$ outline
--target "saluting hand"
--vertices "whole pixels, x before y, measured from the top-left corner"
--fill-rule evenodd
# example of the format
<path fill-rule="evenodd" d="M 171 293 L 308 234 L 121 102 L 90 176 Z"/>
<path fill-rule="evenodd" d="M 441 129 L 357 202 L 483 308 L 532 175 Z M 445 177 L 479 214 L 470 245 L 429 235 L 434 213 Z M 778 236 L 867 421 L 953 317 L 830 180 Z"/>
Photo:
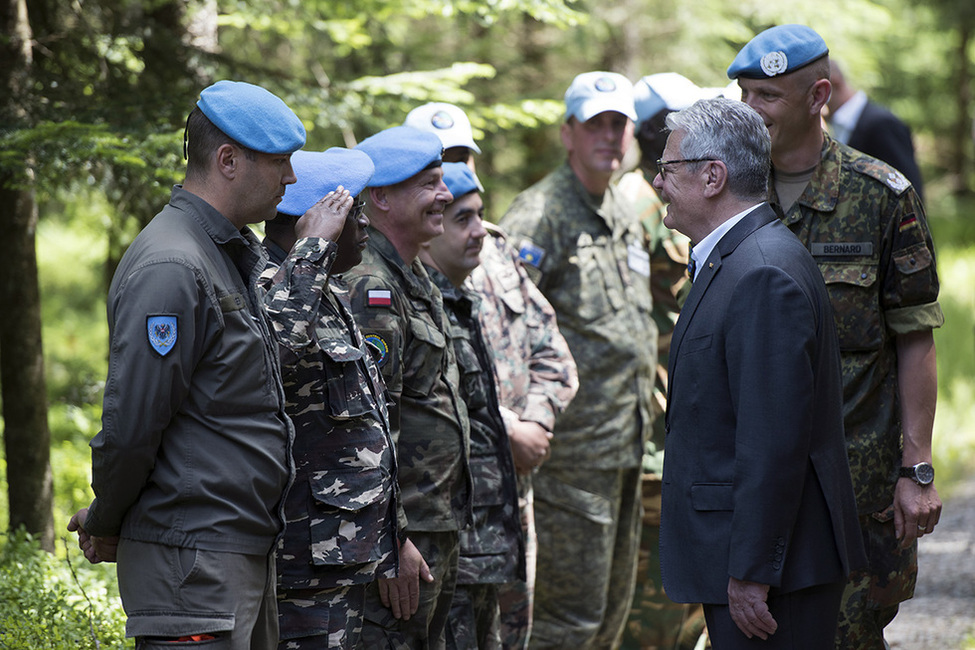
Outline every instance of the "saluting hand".
<path fill-rule="evenodd" d="M 297 238 L 310 237 L 319 237 L 335 241 L 340 236 L 346 222 L 346 218 L 353 205 L 353 198 L 344 187 L 340 186 L 334 191 L 329 193 L 310 208 L 295 224 L 295 233 Z"/>

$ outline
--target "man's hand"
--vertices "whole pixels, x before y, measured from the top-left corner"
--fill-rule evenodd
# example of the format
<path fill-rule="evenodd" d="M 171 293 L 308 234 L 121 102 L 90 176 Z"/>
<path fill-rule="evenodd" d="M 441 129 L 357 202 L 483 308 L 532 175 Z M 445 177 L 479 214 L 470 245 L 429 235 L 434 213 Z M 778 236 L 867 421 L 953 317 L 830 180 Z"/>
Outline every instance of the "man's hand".
<path fill-rule="evenodd" d="M 909 478 L 900 478 L 896 484 L 894 502 L 894 514 L 895 534 L 900 543 L 901 548 L 907 548 L 918 538 L 925 534 L 931 533 L 939 521 L 942 508 L 942 503 L 933 483 L 926 486 L 919 485 Z"/>
<path fill-rule="evenodd" d="M 311 207 L 295 224 L 295 234 L 298 239 L 306 237 L 318 237 L 336 241 L 343 230 L 349 210 L 353 207 L 353 198 L 347 190 L 340 186 L 335 191 L 331 192 Z"/>
<path fill-rule="evenodd" d="M 89 535 L 82 526 L 87 518 L 88 508 L 82 508 L 70 518 L 67 528 L 70 532 L 78 531 L 79 539 L 79 546 L 90 563 L 95 564 L 102 562 L 115 562 L 119 537 L 115 536 L 109 537 L 97 537 Z"/>
<path fill-rule="evenodd" d="M 542 464 L 548 457 L 550 453 L 550 441 L 554 435 L 535 422 L 518 420 L 511 428 L 510 441 L 515 468 L 519 474 L 528 474 L 534 468 Z"/>
<path fill-rule="evenodd" d="M 738 580 L 730 577 L 728 587 L 729 604 L 731 617 L 741 631 L 750 639 L 755 636 L 765 640 L 777 630 L 777 624 L 767 606 L 768 585 Z"/>
<path fill-rule="evenodd" d="M 434 578 L 420 552 L 408 538 L 400 548 L 399 574 L 397 578 L 387 579 L 379 579 L 378 584 L 380 597 L 384 606 L 389 607 L 396 619 L 408 620 L 417 610 L 419 603 L 419 578 L 432 583 Z"/>

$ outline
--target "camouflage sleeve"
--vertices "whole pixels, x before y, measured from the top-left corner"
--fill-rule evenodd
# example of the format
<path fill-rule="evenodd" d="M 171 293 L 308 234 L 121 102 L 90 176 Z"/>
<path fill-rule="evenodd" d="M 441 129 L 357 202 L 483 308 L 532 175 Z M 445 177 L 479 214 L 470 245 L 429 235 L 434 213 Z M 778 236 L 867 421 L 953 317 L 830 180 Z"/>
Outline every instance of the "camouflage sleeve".
<path fill-rule="evenodd" d="M 939 285 L 932 239 L 921 202 L 913 188 L 908 188 L 891 197 L 892 207 L 886 227 L 890 254 L 881 262 L 884 275 L 882 290 L 882 304 L 888 329 L 897 334 L 933 329 L 942 325 L 944 319 L 938 301 Z"/>
<path fill-rule="evenodd" d="M 274 327 L 278 340 L 283 374 L 287 376 L 301 357 L 316 350 L 310 331 L 316 319 L 323 294 L 327 289 L 328 274 L 337 253 L 337 245 L 332 241 L 321 238 L 303 238 L 298 241 L 279 268 L 270 263 L 261 276 L 259 282 L 264 292 L 265 309 Z"/>
<path fill-rule="evenodd" d="M 536 422 L 549 431 L 553 430 L 556 418 L 568 405 L 578 390 L 577 368 L 567 343 L 559 330 L 554 309 L 517 261 L 517 253 L 512 251 L 516 259 L 512 261 L 517 267 L 525 297 L 526 310 L 524 316 L 530 342 L 531 356 L 529 362 L 530 383 L 527 404 L 521 419 Z"/>
<path fill-rule="evenodd" d="M 499 223 L 510 235 L 509 240 L 517 253 L 528 275 L 535 284 L 542 289 L 559 281 L 556 277 L 559 257 L 557 232 L 552 228 L 552 221 L 546 215 L 545 196 L 539 192 L 524 192 L 517 196 Z"/>

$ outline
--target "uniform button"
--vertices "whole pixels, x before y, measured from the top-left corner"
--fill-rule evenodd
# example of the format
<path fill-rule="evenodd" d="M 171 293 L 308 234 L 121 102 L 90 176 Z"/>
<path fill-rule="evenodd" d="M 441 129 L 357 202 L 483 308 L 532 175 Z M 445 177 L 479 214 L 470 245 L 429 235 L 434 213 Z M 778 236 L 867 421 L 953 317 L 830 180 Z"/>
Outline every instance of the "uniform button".
<path fill-rule="evenodd" d="M 914 258 L 910 258 L 909 263 L 912 265 L 916 265 L 916 259 Z"/>
<path fill-rule="evenodd" d="M 867 278 L 867 274 L 862 272 L 860 277 L 861 279 L 865 279 Z"/>

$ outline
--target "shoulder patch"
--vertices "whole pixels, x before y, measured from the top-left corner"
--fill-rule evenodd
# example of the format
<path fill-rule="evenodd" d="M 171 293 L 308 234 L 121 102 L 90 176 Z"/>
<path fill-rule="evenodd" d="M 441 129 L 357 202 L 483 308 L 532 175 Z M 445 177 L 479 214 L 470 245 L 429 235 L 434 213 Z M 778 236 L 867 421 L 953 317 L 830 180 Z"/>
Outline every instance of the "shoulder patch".
<path fill-rule="evenodd" d="M 522 242 L 518 250 L 519 258 L 526 264 L 533 267 L 539 268 L 546 253 L 546 251 L 525 238 Z"/>
<path fill-rule="evenodd" d="M 366 304 L 371 307 L 383 306 L 387 307 L 391 306 L 391 290 L 386 290 L 372 289 L 367 291 Z"/>
<path fill-rule="evenodd" d="M 373 353 L 374 359 L 378 366 L 382 366 L 386 360 L 388 355 L 388 346 L 384 339 L 377 334 L 371 333 L 364 337 L 365 342 L 370 348 Z"/>
<path fill-rule="evenodd" d="M 166 356 L 174 347 L 177 341 L 178 335 L 178 323 L 176 315 L 151 315 L 147 317 L 147 333 L 149 346 L 161 356 Z"/>

